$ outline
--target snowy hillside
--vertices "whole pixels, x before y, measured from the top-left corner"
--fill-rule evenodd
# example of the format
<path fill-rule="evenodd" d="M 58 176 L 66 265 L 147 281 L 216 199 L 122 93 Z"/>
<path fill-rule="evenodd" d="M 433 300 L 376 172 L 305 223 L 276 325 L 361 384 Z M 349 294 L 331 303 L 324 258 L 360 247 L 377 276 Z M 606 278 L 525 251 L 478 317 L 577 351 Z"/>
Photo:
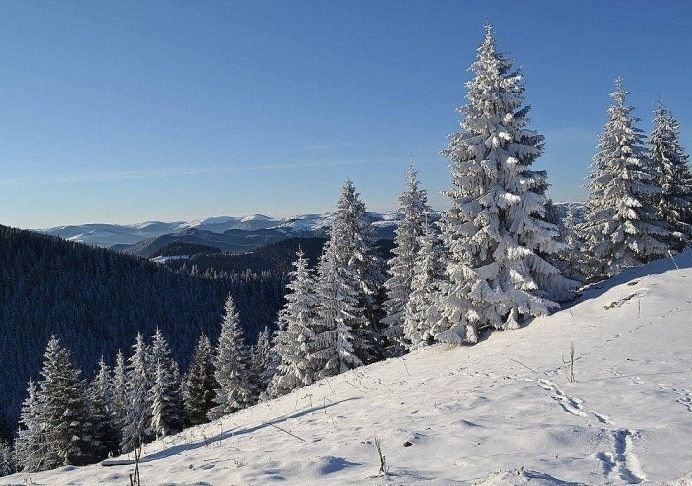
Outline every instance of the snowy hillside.
<path fill-rule="evenodd" d="M 576 305 L 519 330 L 497 333 L 473 347 L 436 346 L 349 372 L 166 439 L 145 446 L 141 468 L 143 484 L 366 484 L 627 484 L 645 482 L 661 484 L 692 472 L 692 320 L 692 250 L 675 258 L 682 270 L 675 270 L 670 259 L 635 268 L 586 293 Z M 50 485 L 127 484 L 131 464 L 109 466 L 67 467 L 58 470 L 0 478 L 0 484 L 45 484 Z M 373 438 L 380 438 L 389 470 L 388 476 L 378 476 L 379 463 Z M 570 383 L 566 365 L 571 343 L 575 347 L 574 383 Z"/>

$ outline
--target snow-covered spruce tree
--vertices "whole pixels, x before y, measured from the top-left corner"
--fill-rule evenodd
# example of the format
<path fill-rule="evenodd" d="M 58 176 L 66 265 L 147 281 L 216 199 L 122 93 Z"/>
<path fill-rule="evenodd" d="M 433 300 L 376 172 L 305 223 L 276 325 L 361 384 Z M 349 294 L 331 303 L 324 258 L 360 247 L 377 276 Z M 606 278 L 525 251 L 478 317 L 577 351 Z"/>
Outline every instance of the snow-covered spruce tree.
<path fill-rule="evenodd" d="M 366 321 L 360 304 L 358 291 L 348 279 L 349 273 L 339 266 L 334 252 L 327 249 L 323 254 L 318 265 L 318 273 L 315 287 L 318 300 L 314 325 L 314 342 L 309 345 L 306 360 L 317 368 L 314 379 L 318 379 L 339 374 L 362 365 L 363 361 L 356 353 L 354 343 L 356 339 L 354 332 L 355 325 L 361 326 Z"/>
<path fill-rule="evenodd" d="M 405 308 L 411 294 L 414 269 L 419 249 L 419 238 L 424 234 L 428 217 L 432 211 L 427 202 L 427 191 L 421 188 L 418 178 L 418 173 L 412 165 L 406 175 L 405 190 L 399 197 L 399 212 L 403 214 L 403 218 L 395 232 L 393 255 L 388 262 L 388 272 L 390 277 L 384 284 L 387 295 L 387 299 L 384 304 L 386 315 L 382 320 L 384 338 L 386 345 L 386 351 L 389 356 L 398 356 L 404 353 L 406 349 L 403 342 L 404 332 Z"/>
<path fill-rule="evenodd" d="M 119 449 L 119 437 L 112 412 L 112 386 L 110 372 L 109 368 L 101 357 L 99 364 L 99 370 L 87 389 L 88 404 L 92 425 L 93 444 L 92 451 L 95 457 L 100 458 L 108 457 L 109 454 L 116 454 Z"/>
<path fill-rule="evenodd" d="M 318 266 L 317 292 L 319 296 L 323 287 L 328 287 L 335 298 L 334 303 L 337 308 L 328 308 L 323 305 L 318 306 L 318 321 L 323 321 L 327 329 L 334 327 L 334 315 L 340 314 L 353 337 L 352 345 L 359 362 L 367 364 L 376 360 L 382 355 L 379 338 L 378 325 L 381 315 L 379 300 L 384 278 L 382 261 L 377 256 L 374 250 L 373 229 L 366 217 L 365 204 L 361 201 L 353 183 L 349 178 L 343 185 L 324 252 Z M 339 308 L 338 298 L 341 293 L 354 301 L 344 303 L 344 308 Z"/>
<path fill-rule="evenodd" d="M 554 301 L 569 298 L 575 283 L 561 276 L 556 268 L 542 257 L 559 252 L 558 227 L 546 221 L 545 172 L 530 170 L 530 165 L 542 154 L 543 136 L 527 128 L 529 106 L 523 105 L 523 76 L 513 66 L 513 62 L 498 51 L 492 27 L 486 25 L 484 39 L 479 48 L 476 60 L 469 69 L 476 75 L 466 84 L 468 103 L 458 110 L 462 114 L 461 131 L 450 136 L 450 145 L 443 152 L 451 161 L 451 188 L 447 193 L 451 206 L 443 215 L 440 224 L 448 258 L 447 274 L 449 282 L 442 291 L 440 328 L 445 330 L 445 340 L 475 343 L 478 328 L 514 329 L 527 319 L 544 314 L 559 305 Z"/>
<path fill-rule="evenodd" d="M 43 455 L 46 449 L 45 425 L 41 422 L 42 416 L 42 405 L 39 401 L 38 394 L 38 388 L 36 382 L 30 380 L 27 389 L 28 397 L 23 401 L 20 419 L 20 425 L 15 442 L 15 458 L 17 466 L 25 472 L 35 472 L 44 469 L 43 464 Z"/>
<path fill-rule="evenodd" d="M 627 104 L 627 92 L 624 88 L 620 77 L 615 82 L 615 90 L 611 95 L 613 102 L 608 111 L 608 119 L 604 127 L 596 154 L 593 159 L 588 185 L 589 193 L 585 228 L 587 232 L 587 251 L 592 254 L 597 268 L 591 268 L 591 280 L 616 275 L 626 268 L 641 265 L 665 254 L 667 247 L 664 241 L 670 234 L 664 227 L 665 223 L 657 216 L 653 202 L 660 192 L 655 172 L 643 146 L 644 134 L 634 124 L 640 120 L 633 116 L 633 107 Z"/>
<path fill-rule="evenodd" d="M 658 178 L 658 184 L 661 188 L 661 192 L 655 199 L 658 217 L 667 223 L 671 234 L 669 244 L 675 249 L 679 251 L 689 244 L 692 239 L 692 174 L 688 165 L 688 157 L 680 141 L 680 131 L 679 124 L 668 109 L 660 101 L 654 113 L 654 127 L 649 140 L 649 155 Z"/>
<path fill-rule="evenodd" d="M 584 248 L 585 242 L 581 234 L 580 226 L 576 219 L 573 207 L 570 205 L 567 210 L 561 229 L 561 241 L 565 242 L 565 247 L 560 253 L 560 269 L 563 275 L 577 281 L 583 281 L 585 278 L 585 271 L 588 267 L 588 257 L 585 253 Z"/>
<path fill-rule="evenodd" d="M 209 416 L 212 420 L 247 407 L 252 404 L 252 389 L 249 379 L 248 352 L 233 299 L 229 294 L 225 304 L 225 314 L 222 322 L 220 335 L 213 361 L 215 378 L 218 384 L 215 394 L 214 400 L 217 405 L 209 411 Z"/>
<path fill-rule="evenodd" d="M 122 351 L 118 349 L 115 365 L 113 369 L 113 374 L 111 390 L 111 398 L 109 407 L 117 433 L 119 444 L 122 439 L 122 429 L 125 425 L 125 420 L 127 413 L 127 381 L 125 361 Z"/>
<path fill-rule="evenodd" d="M 151 409 L 150 413 L 149 432 L 152 437 L 160 438 L 181 431 L 184 425 L 184 414 L 180 378 L 177 365 L 172 358 L 168 343 L 158 327 L 153 337 L 149 356 L 150 366 L 153 371 L 152 384 L 148 399 Z"/>
<path fill-rule="evenodd" d="M 0 439 L 0 477 L 12 474 L 16 471 L 16 467 L 14 455 L 13 451 L 10 445 L 4 441 Z"/>
<path fill-rule="evenodd" d="M 259 334 L 256 344 L 251 348 L 250 357 L 250 364 L 252 380 L 254 400 L 256 401 L 265 394 L 271 382 L 272 378 L 270 365 L 271 343 L 270 330 L 266 327 Z"/>
<path fill-rule="evenodd" d="M 209 338 L 203 333 L 198 340 L 190 367 L 184 381 L 184 401 L 186 413 L 188 421 L 191 425 L 196 425 L 208 422 L 207 417 L 208 413 L 214 405 L 214 389 L 218 387 L 214 375 L 214 370 L 212 362 L 213 354 L 213 350 Z"/>
<path fill-rule="evenodd" d="M 312 359 L 311 353 L 314 349 L 316 309 L 315 282 L 303 252 L 299 250 L 296 255 L 297 259 L 293 262 L 294 270 L 289 276 L 290 280 L 287 286 L 286 302 L 277 319 L 278 330 L 275 335 L 272 349 L 276 356 L 277 362 L 277 368 L 269 388 L 268 397 L 274 397 L 283 395 L 299 387 L 312 384 L 316 380 L 316 375 L 320 370 L 317 362 Z"/>
<path fill-rule="evenodd" d="M 80 378 L 80 371 L 73 366 L 69 351 L 61 346 L 57 338 L 52 336 L 46 348 L 37 397 L 40 404 L 38 420 L 43 428 L 45 443 L 41 455 L 41 469 L 50 469 L 65 465 L 85 465 L 95 458 L 93 451 L 94 441 L 84 384 Z"/>
<path fill-rule="evenodd" d="M 428 343 L 436 333 L 436 326 L 440 319 L 439 310 L 437 304 L 439 297 L 441 284 L 444 279 L 444 261 L 442 243 L 432 226 L 427 224 L 423 235 L 419 237 L 418 251 L 415 257 L 411 287 L 411 293 L 404 310 L 403 341 L 408 349 L 413 349 Z"/>
<path fill-rule="evenodd" d="M 137 333 L 132 355 L 128 360 L 126 369 L 127 389 L 127 400 L 120 447 L 122 452 L 132 451 L 136 446 L 145 442 L 149 439 L 148 430 L 151 414 L 151 409 L 149 401 L 149 392 L 152 382 L 152 378 L 149 369 L 148 349 L 142 335 Z"/>

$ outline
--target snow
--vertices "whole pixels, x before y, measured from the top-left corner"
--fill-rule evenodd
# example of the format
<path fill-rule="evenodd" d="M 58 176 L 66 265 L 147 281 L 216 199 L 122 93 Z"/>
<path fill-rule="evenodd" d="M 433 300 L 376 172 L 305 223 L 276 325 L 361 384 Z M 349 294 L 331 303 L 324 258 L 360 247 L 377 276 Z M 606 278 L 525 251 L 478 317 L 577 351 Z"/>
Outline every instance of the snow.
<path fill-rule="evenodd" d="M 692 485 L 692 457 L 688 451 L 692 440 L 692 329 L 689 316 L 692 311 L 692 249 L 676 257 L 677 271 L 669 258 L 630 270 L 585 292 L 577 304 L 515 331 L 497 332 L 473 347 L 437 346 L 421 349 L 399 358 L 356 369 L 145 446 L 140 467 L 143 484 L 412 484 L 462 484 L 505 485 L 666 483 Z M 0 478 L 0 484 L 46 484 L 53 485 L 128 484 L 132 455 L 124 455 L 107 466 L 67 467 L 41 473 L 21 474 Z M 373 438 L 380 438 L 390 475 L 378 476 L 379 464 Z M 574 383 L 570 383 L 566 364 L 571 343 L 575 343 Z"/>

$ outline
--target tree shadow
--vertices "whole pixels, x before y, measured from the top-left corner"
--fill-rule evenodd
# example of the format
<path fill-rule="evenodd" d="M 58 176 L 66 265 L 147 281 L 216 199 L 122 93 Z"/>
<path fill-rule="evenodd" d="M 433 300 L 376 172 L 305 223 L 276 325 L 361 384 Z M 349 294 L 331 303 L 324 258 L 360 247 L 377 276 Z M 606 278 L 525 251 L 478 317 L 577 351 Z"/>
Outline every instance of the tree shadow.
<path fill-rule="evenodd" d="M 198 441 L 175 445 L 166 449 L 147 455 L 141 459 L 140 463 L 150 462 L 179 454 L 183 452 L 197 449 L 213 443 L 221 441 L 229 438 L 250 434 L 267 427 L 271 427 L 291 419 L 301 417 L 311 413 L 324 410 L 345 402 L 362 399 L 362 397 L 351 397 L 346 399 L 317 406 L 298 411 L 292 414 L 283 416 L 251 427 L 242 428 L 238 427 Z"/>

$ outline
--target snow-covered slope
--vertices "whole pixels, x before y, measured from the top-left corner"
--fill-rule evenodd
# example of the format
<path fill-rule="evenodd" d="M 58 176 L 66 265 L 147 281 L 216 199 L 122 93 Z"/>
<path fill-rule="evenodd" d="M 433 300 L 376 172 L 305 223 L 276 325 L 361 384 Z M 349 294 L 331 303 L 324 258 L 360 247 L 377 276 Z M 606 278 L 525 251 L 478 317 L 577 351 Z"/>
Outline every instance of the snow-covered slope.
<path fill-rule="evenodd" d="M 675 270 L 670 258 L 630 271 L 585 293 L 580 303 L 549 317 L 538 319 L 521 330 L 495 333 L 475 346 L 453 348 L 440 345 L 350 372 L 146 446 L 140 468 L 143 484 L 410 484 L 621 484 L 645 482 L 661 484 L 692 472 L 692 260 L 692 250 L 676 258 L 681 270 Z M 0 484 L 127 484 L 132 465 L 68 467 L 48 472 L 0 478 Z M 389 470 L 388 476 L 378 476 L 379 462 L 373 441 L 379 437 Z M 570 383 L 566 364 L 572 342 L 575 350 L 574 372 L 576 383 Z"/>

